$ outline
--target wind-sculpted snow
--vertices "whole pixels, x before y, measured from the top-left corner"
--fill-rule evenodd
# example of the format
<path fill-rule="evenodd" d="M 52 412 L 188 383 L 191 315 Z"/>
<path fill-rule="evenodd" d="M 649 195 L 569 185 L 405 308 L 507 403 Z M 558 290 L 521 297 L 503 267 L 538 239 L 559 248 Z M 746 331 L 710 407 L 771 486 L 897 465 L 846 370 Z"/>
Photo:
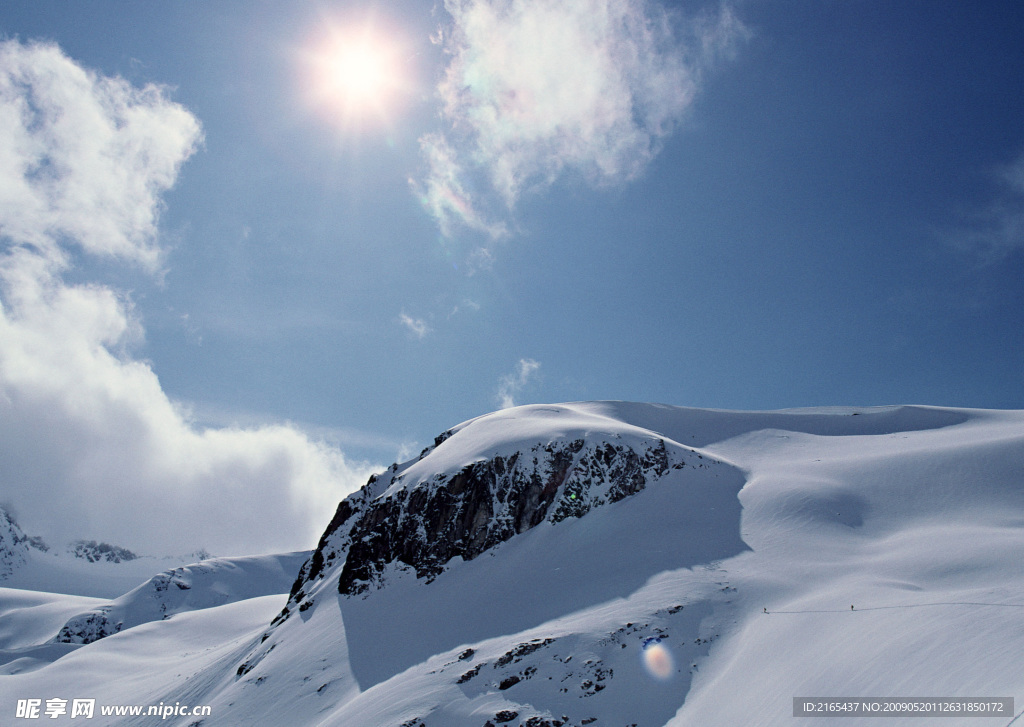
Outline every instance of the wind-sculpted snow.
<path fill-rule="evenodd" d="M 215 607 L 242 600 L 285 592 L 298 566 L 308 558 L 308 550 L 289 554 L 235 558 L 215 558 L 160 573 L 121 597 L 69 619 L 52 641 L 59 643 L 87 644 L 147 622 L 162 620 L 183 612 Z"/>
<path fill-rule="evenodd" d="M 341 504 L 313 556 L 296 581 L 285 617 L 332 564 L 343 564 L 338 578 L 338 593 L 352 595 L 379 586 L 389 565 L 412 569 L 419 578 L 434 579 L 454 557 L 467 561 L 546 520 L 555 523 L 634 494 L 672 469 L 703 465 L 703 456 L 682 442 L 700 440 L 701 445 L 765 428 L 782 427 L 830 435 L 877 434 L 952 426 L 965 420 L 963 412 L 923 407 L 890 407 L 862 409 L 737 413 L 622 402 L 596 402 L 571 405 L 523 407 L 480 417 L 445 432 L 416 459 L 373 477 L 361 491 Z"/>
<path fill-rule="evenodd" d="M 969 410 L 922 406 L 829 407 L 743 412 L 616 401 L 583 403 L 576 406 L 586 411 L 624 421 L 662 434 L 686 445 L 702 448 L 753 432 L 775 429 L 782 431 L 832 437 L 874 436 L 939 429 L 962 424 L 970 419 Z"/>

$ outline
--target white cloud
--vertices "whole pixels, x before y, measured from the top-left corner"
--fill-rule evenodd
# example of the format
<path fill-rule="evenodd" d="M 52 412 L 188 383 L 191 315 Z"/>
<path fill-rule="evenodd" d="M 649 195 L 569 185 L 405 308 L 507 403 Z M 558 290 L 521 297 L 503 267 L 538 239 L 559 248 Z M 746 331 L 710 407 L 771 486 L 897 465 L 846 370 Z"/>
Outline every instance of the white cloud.
<path fill-rule="evenodd" d="M 500 378 L 497 398 L 502 409 L 510 408 L 516 406 L 515 399 L 540 367 L 540 363 L 532 359 L 519 359 L 515 373 L 505 375 Z"/>
<path fill-rule="evenodd" d="M 471 276 L 480 271 L 489 271 L 493 269 L 494 263 L 494 255 L 489 247 L 479 246 L 472 250 L 468 255 L 466 261 L 467 274 Z"/>
<path fill-rule="evenodd" d="M 479 199 L 467 191 L 466 175 L 454 151 L 444 136 L 439 134 L 427 134 L 419 140 L 421 151 L 427 162 L 428 171 L 426 179 L 422 183 L 410 178 L 410 185 L 424 207 L 435 219 L 443 235 L 449 237 L 460 224 L 472 230 L 484 233 L 495 240 L 505 237 L 510 233 L 504 224 L 492 221 L 478 209 Z"/>
<path fill-rule="evenodd" d="M 76 65 L 53 44 L 0 43 L 0 149 L 0 211 L 4 235 L 18 243 L 31 245 L 54 261 L 64 259 L 56 240 L 71 240 L 88 252 L 133 260 L 155 270 L 160 259 L 156 231 L 160 195 L 174 183 L 180 165 L 192 152 L 201 139 L 198 121 L 182 107 L 169 102 L 160 88 L 150 85 L 138 90 L 119 78 L 103 78 Z"/>
<path fill-rule="evenodd" d="M 403 310 L 399 317 L 399 322 L 404 326 L 417 338 L 422 340 L 431 330 L 425 320 L 414 318 L 408 315 Z"/>
<path fill-rule="evenodd" d="M 478 231 L 507 233 L 506 227 L 482 220 L 487 192 L 472 191 L 468 180 L 480 172 L 507 210 L 513 209 L 523 190 L 546 187 L 567 170 L 579 173 L 595 185 L 630 180 L 642 171 L 692 102 L 703 69 L 734 46 L 748 31 L 726 7 L 713 17 L 702 16 L 683 23 L 687 38 L 680 38 L 668 13 L 646 0 L 582 0 L 570 3 L 553 0 L 445 0 L 453 22 L 443 41 L 451 59 L 439 89 L 449 127 L 444 133 L 426 135 L 421 142 L 428 170 L 423 199 L 425 207 L 436 217 L 443 233 L 450 234 L 456 221 Z"/>
<path fill-rule="evenodd" d="M 450 319 L 457 314 L 464 311 L 479 311 L 481 308 L 480 304 L 473 300 L 467 298 L 462 300 L 462 302 L 453 306 L 447 317 Z"/>
<path fill-rule="evenodd" d="M 191 552 L 202 546 L 219 553 L 255 552 L 311 546 L 340 497 L 363 483 L 371 468 L 349 464 L 341 453 L 289 427 L 200 428 L 165 394 L 153 369 L 129 353 L 144 333 L 128 299 L 106 286 L 65 282 L 71 244 L 90 254 L 124 259 L 158 271 L 161 254 L 157 233 L 161 193 L 173 185 L 178 169 L 201 140 L 198 121 L 157 87 L 134 88 L 121 79 L 102 78 L 79 67 L 54 45 L 0 43 L 0 215 L 0 486 L 17 507 L 26 528 L 57 543 L 76 537 L 106 540 L 148 553 Z"/>
<path fill-rule="evenodd" d="M 1011 164 L 999 170 L 997 176 L 1000 189 L 995 199 L 981 212 L 975 215 L 972 225 L 947 236 L 954 246 L 968 250 L 978 255 L 987 263 L 997 263 L 1016 250 L 1024 249 L 1024 153 Z"/>

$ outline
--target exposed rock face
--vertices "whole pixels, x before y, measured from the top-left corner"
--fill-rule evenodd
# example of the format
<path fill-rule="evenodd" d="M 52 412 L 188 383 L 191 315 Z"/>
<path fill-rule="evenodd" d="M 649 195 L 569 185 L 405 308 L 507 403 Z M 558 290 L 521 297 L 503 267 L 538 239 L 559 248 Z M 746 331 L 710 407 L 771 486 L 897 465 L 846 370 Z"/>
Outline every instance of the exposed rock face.
<path fill-rule="evenodd" d="M 136 589 L 107 605 L 73 617 L 64 625 L 53 641 L 60 643 L 88 644 L 149 620 L 164 618 L 182 609 L 183 596 L 179 592 L 192 590 L 191 582 L 194 574 L 213 570 L 200 564 L 171 569 L 156 575 Z"/>
<path fill-rule="evenodd" d="M 62 627 L 59 633 L 53 640 L 58 643 L 66 643 L 87 644 L 92 643 L 120 631 L 123 625 L 121 621 L 111 621 L 110 614 L 112 607 L 106 606 L 89 613 L 81 615 L 72 619 Z"/>
<path fill-rule="evenodd" d="M 76 557 L 92 562 L 107 562 L 118 563 L 135 560 L 138 556 L 131 551 L 121 547 L 100 542 L 83 540 L 72 543 L 69 550 Z"/>
<path fill-rule="evenodd" d="M 470 561 L 489 549 L 544 522 L 583 517 L 590 509 L 619 501 L 644 489 L 652 481 L 684 465 L 683 456 L 692 452 L 674 445 L 670 451 L 659 437 L 619 442 L 616 437 L 594 441 L 568 437 L 473 461 L 456 470 L 436 473 L 417 482 L 405 482 L 408 466 L 395 465 L 382 475 L 373 476 L 364 488 L 340 503 L 312 558 L 303 567 L 293 587 L 289 604 L 278 619 L 287 618 L 292 606 L 309 607 L 301 602 L 315 582 L 332 572 L 338 574 L 337 591 L 344 595 L 362 594 L 382 585 L 388 568 L 410 569 L 429 582 L 455 557 Z M 422 459 L 452 435 L 448 431 L 418 458 Z"/>
<path fill-rule="evenodd" d="M 653 517 L 654 527 L 694 521 L 687 508 L 720 501 L 719 475 L 728 474 L 725 501 L 739 505 L 730 489 L 741 481 L 728 466 L 681 442 L 686 430 L 662 434 L 657 428 L 631 424 L 609 414 L 607 406 L 582 404 L 533 405 L 476 417 L 442 434 L 414 460 L 393 465 L 339 504 L 315 551 L 300 569 L 285 607 L 235 667 L 238 680 L 252 680 L 272 652 L 284 653 L 330 624 L 341 611 L 350 665 L 360 684 L 369 687 L 434 654 L 499 635 L 480 623 L 468 636 L 456 626 L 432 629 L 438 618 L 472 619 L 471 610 L 446 587 L 452 584 L 459 593 L 491 565 L 475 560 L 491 553 L 502 576 L 484 584 L 483 602 L 536 597 L 541 604 L 522 622 L 512 617 L 507 628 L 520 629 L 567 608 L 619 598 L 622 589 L 642 586 L 645 576 L 609 583 L 598 552 L 612 554 L 614 570 L 649 561 L 646 544 L 663 541 L 639 536 L 640 548 L 619 554 L 619 540 L 641 512 L 682 502 L 678 518 Z M 534 643 L 525 642 L 505 656 L 474 660 L 474 648 L 453 653 L 458 685 L 485 683 L 488 692 L 510 689 L 534 676 L 534 664 L 516 665 L 516 659 L 532 658 Z M 587 549 L 581 568 L 567 567 L 564 582 L 544 545 L 576 543 Z M 402 619 L 391 628 L 375 621 L 375 613 L 390 614 L 416 592 L 424 605 L 411 626 Z M 683 567 L 721 549 L 696 547 L 680 558 L 671 550 L 650 550 L 659 567 Z M 378 667 L 376 636 L 365 636 L 379 626 L 397 635 L 381 653 L 401 655 Z M 588 672 L 592 694 L 604 688 L 602 681 Z M 521 567 L 527 587 L 517 590 L 516 572 Z M 492 675 L 480 665 L 484 661 L 502 673 Z M 605 527 L 614 537 L 601 540 Z"/>

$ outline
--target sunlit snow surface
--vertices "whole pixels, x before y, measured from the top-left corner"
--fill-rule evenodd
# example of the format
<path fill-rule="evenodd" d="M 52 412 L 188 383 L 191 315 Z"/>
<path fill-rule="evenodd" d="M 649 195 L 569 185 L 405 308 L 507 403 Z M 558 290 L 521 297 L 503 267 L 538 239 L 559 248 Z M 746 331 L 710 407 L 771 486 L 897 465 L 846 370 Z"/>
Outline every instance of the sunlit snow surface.
<path fill-rule="evenodd" d="M 455 471 L 470 462 L 566 435 L 620 441 L 653 435 L 691 449 L 703 466 L 672 473 L 634 496 L 559 524 L 543 523 L 469 562 L 455 561 L 429 585 L 396 566 L 383 589 L 351 598 L 338 596 L 335 570 L 308 595 L 312 606 L 270 629 L 286 595 L 245 599 L 221 607 L 201 607 L 140 625 L 60 656 L 44 641 L 68 616 L 96 607 L 96 600 L 0 589 L 0 640 L 7 649 L 39 650 L 31 670 L 0 678 L 0 723 L 13 722 L 16 701 L 30 697 L 95 697 L 106 704 L 209 703 L 213 713 L 201 726 L 249 724 L 463 727 L 523 723 L 532 718 L 601 725 L 793 725 L 793 697 L 1013 696 L 1024 709 L 1024 628 L 1024 413 L 907 407 L 743 413 L 607 402 L 512 409 L 467 422 L 439 447 L 408 468 L 416 474 Z M 978 725 L 978 718 L 943 718 L 942 726 Z M 920 718 L 876 722 L 920 726 Z M 1006 727 L 1014 715 L 983 722 Z M 109 724 L 154 724 L 143 718 Z"/>

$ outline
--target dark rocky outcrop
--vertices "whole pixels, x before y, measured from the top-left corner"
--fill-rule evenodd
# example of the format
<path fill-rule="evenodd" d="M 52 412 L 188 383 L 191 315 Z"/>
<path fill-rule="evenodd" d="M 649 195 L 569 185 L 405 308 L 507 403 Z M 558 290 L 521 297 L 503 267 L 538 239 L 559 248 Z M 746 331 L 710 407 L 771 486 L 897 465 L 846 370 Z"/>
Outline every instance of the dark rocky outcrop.
<path fill-rule="evenodd" d="M 359 491 L 340 503 L 313 556 L 304 564 L 292 588 L 288 605 L 275 622 L 283 621 L 297 608 L 308 609 L 307 596 L 317 582 L 331 572 L 337 573 L 337 591 L 344 595 L 362 594 L 382 585 L 390 568 L 411 571 L 428 582 L 439 575 L 453 558 L 472 560 L 493 547 L 548 520 L 553 523 L 585 515 L 590 509 L 624 499 L 644 489 L 652 481 L 683 465 L 682 452 L 674 448 L 671 454 L 662 439 L 652 438 L 629 442 L 565 438 L 471 462 L 456 471 L 439 472 L 417 482 L 404 482 L 409 465 L 394 465 L 382 475 L 376 475 Z M 453 435 L 447 431 L 416 459 L 417 463 Z"/>
<path fill-rule="evenodd" d="M 111 607 L 107 606 L 72 619 L 63 626 L 53 641 L 59 643 L 89 644 L 121 631 L 124 622 L 110 620 Z"/>
<path fill-rule="evenodd" d="M 138 558 L 136 554 L 129 550 L 121 547 L 93 540 L 87 541 L 81 540 L 72 543 L 69 550 L 76 557 L 92 562 L 104 562 L 119 563 L 134 560 Z"/>

